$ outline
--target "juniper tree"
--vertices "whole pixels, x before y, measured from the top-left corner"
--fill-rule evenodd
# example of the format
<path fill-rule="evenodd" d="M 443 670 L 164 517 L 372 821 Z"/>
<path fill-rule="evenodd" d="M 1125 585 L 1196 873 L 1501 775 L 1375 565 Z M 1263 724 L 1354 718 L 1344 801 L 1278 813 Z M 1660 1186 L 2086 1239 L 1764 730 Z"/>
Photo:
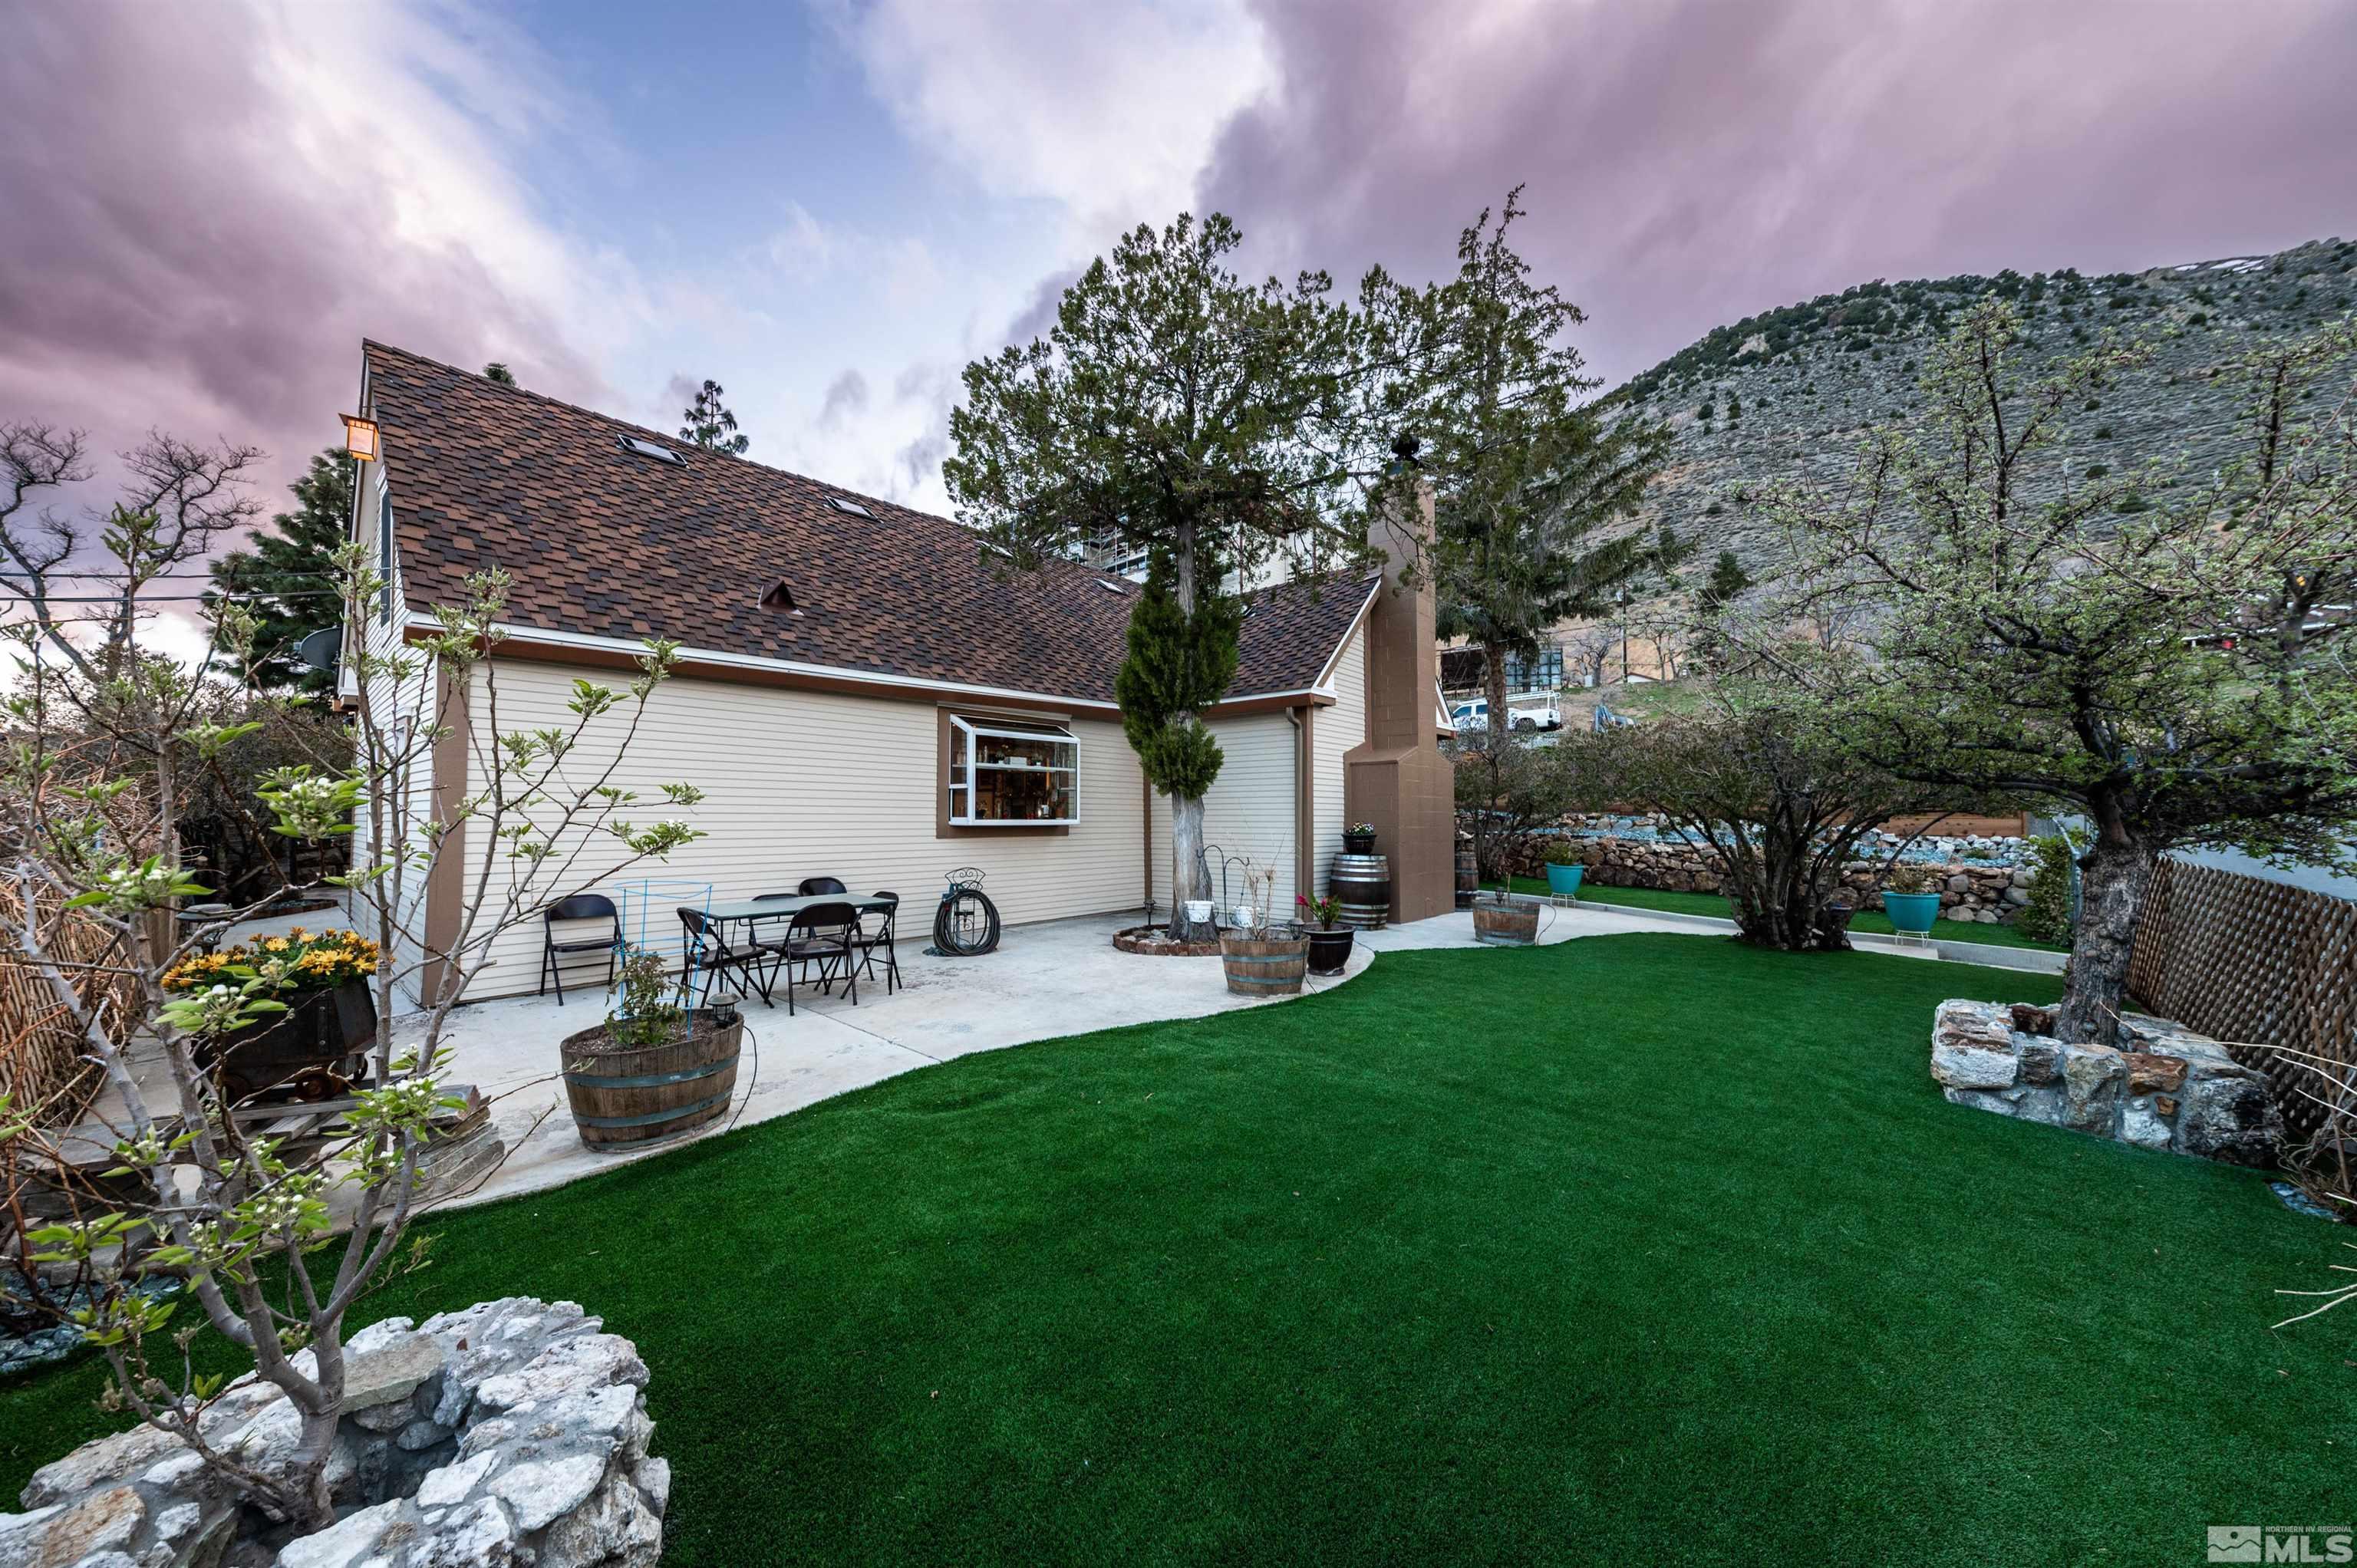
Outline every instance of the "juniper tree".
<path fill-rule="evenodd" d="M 307 635 L 339 625 L 340 607 L 336 554 L 349 534 L 352 505 L 352 458 L 339 446 L 314 455 L 307 472 L 290 486 L 298 506 L 274 517 L 269 529 L 253 533 L 248 547 L 216 559 L 210 569 L 213 590 L 206 596 L 209 606 L 220 596 L 234 596 L 254 619 L 253 664 L 238 673 L 261 691 L 321 697 L 333 689 L 334 671 L 307 666 L 295 656 L 295 648 Z"/>
<path fill-rule="evenodd" d="M 2068 1040 L 2115 1038 L 2136 920 L 2158 856 L 2174 849 L 2229 846 L 2279 862 L 2342 863 L 2357 806 L 2357 691 L 2339 617 L 2316 614 L 2320 585 L 2347 582 L 2357 560 L 2357 435 L 2346 394 L 2302 420 L 2261 365 L 2250 455 L 2201 486 L 2186 483 L 2166 456 L 2098 470 L 2072 462 L 2070 413 L 2136 351 L 2111 345 L 2040 371 L 2025 366 L 2019 314 L 2009 302 L 1980 301 L 1925 361 L 1918 422 L 1872 431 L 1849 473 L 1830 487 L 1787 487 L 1770 497 L 1769 511 L 1789 528 L 1795 559 L 1779 595 L 1782 623 L 1854 617 L 1867 658 L 1847 663 L 1838 693 L 1848 734 L 1878 760 L 1920 780 L 2022 800 L 2086 819 L 2082 907 L 2058 1031 Z M 2357 360 L 2357 332 L 2344 324 L 2299 349 L 2295 372 L 2346 390 Z M 1777 660 L 1779 639 L 1760 637 L 1755 651 Z"/>
<path fill-rule="evenodd" d="M 1322 274 L 1302 274 L 1294 285 L 1244 283 L 1227 263 L 1242 236 L 1217 213 L 1200 223 L 1185 214 L 1158 232 L 1142 224 L 1064 291 L 1049 335 L 966 366 L 964 404 L 950 416 L 954 450 L 942 470 L 960 518 L 1001 549 L 1018 571 L 1102 540 L 1147 548 L 1156 564 L 1133 618 L 1123 698 L 1125 731 L 1172 809 L 1173 904 L 1208 896 L 1208 869 L 1201 859 L 1202 802 L 1222 762 L 1200 717 L 1224 693 L 1234 669 L 1239 611 L 1222 588 L 1224 568 L 1250 571 L 1286 547 L 1329 558 L 1362 549 L 1364 526 L 1348 482 L 1365 472 L 1366 337 Z"/>
<path fill-rule="evenodd" d="M 1598 614 L 1620 586 L 1669 553 L 1633 529 L 1607 538 L 1609 525 L 1630 515 L 1665 460 L 1671 438 L 1667 425 L 1631 414 L 1609 417 L 1579 400 L 1597 386 L 1567 334 L 1586 317 L 1554 285 L 1540 285 L 1510 242 L 1511 224 L 1522 215 L 1517 187 L 1495 216 L 1486 208 L 1460 235 L 1458 276 L 1432 297 L 1437 364 L 1422 406 L 1423 460 L 1436 490 L 1436 563 L 1442 634 L 1466 636 L 1485 652 L 1490 746 L 1502 747 L 1509 734 L 1504 667 L 1509 655 L 1535 659 L 1544 633 L 1562 620 Z"/>
<path fill-rule="evenodd" d="M 686 422 L 679 431 L 680 437 L 704 448 L 732 456 L 742 456 L 749 446 L 749 437 L 739 432 L 737 418 L 722 401 L 726 390 L 712 379 L 705 379 L 683 415 Z"/>

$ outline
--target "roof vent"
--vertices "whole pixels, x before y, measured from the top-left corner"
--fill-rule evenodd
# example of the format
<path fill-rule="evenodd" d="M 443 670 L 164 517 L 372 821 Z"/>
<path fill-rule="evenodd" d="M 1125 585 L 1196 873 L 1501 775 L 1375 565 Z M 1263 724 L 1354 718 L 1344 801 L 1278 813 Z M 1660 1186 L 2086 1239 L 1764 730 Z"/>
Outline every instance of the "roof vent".
<path fill-rule="evenodd" d="M 683 455 L 656 442 L 639 437 L 624 435 L 618 437 L 619 448 L 626 452 L 682 467 L 686 466 L 686 460 Z"/>
<path fill-rule="evenodd" d="M 779 579 L 762 594 L 759 600 L 761 607 L 773 610 L 780 610 L 796 614 L 800 612 L 789 585 L 784 579 Z"/>
<path fill-rule="evenodd" d="M 828 505 L 839 511 L 874 521 L 874 514 L 865 505 L 840 496 L 830 496 L 826 498 Z"/>

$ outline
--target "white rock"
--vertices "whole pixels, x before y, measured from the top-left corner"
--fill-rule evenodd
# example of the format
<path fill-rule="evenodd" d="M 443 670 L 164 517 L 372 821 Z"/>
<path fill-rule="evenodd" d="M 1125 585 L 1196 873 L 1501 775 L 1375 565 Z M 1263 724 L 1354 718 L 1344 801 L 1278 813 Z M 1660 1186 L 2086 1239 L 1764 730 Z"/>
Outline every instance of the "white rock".
<path fill-rule="evenodd" d="M 651 1506 L 658 1513 L 666 1512 L 671 1482 L 671 1466 L 666 1459 L 649 1457 L 639 1462 L 632 1474 L 633 1480 L 649 1499 Z"/>
<path fill-rule="evenodd" d="M 2140 1147 L 2158 1149 L 2166 1149 L 2171 1141 L 2171 1130 L 2168 1122 L 2159 1116 L 2147 1100 L 2139 1098 L 2129 1101 L 2123 1112 L 2118 1134 L 2120 1140 Z"/>
<path fill-rule="evenodd" d="M 188 1451 L 178 1437 L 144 1423 L 85 1445 L 38 1470 L 20 1496 L 26 1509 L 37 1509 L 74 1497 L 105 1482 L 120 1480 L 147 1469 L 163 1458 Z"/>
<path fill-rule="evenodd" d="M 345 1346 L 348 1355 L 363 1355 L 414 1331 L 415 1327 L 414 1320 L 404 1316 L 381 1320 L 363 1328 L 350 1337 Z"/>
<path fill-rule="evenodd" d="M 497 1452 L 484 1452 L 429 1472 L 421 1483 L 414 1496 L 420 1508 L 439 1508 L 460 1502 L 501 1460 Z"/>
<path fill-rule="evenodd" d="M 538 1530 L 587 1499 L 603 1478 L 606 1462 L 600 1455 L 579 1455 L 559 1459 L 536 1461 L 515 1466 L 499 1477 L 490 1486 L 490 1494 L 507 1502 L 514 1510 L 518 1529 L 526 1533 Z"/>
<path fill-rule="evenodd" d="M 417 1568 L 502 1568 L 520 1560 L 515 1549 L 519 1529 L 499 1499 L 486 1497 L 468 1511 L 441 1528 L 428 1548 L 412 1560 Z"/>
<path fill-rule="evenodd" d="M 180 1486 L 204 1470 L 205 1463 L 201 1456 L 192 1450 L 185 1450 L 155 1465 L 141 1475 L 140 1479 L 144 1485 L 163 1488 L 171 1488 Z"/>
<path fill-rule="evenodd" d="M 401 1503 L 395 1499 L 350 1514 L 328 1529 L 290 1541 L 276 1558 L 276 1568 L 352 1568 L 370 1553 L 401 1512 Z"/>
<path fill-rule="evenodd" d="M 153 1527 L 155 1534 L 164 1541 L 174 1541 L 197 1528 L 203 1519 L 203 1510 L 197 1503 L 188 1502 L 167 1508 L 156 1514 Z"/>

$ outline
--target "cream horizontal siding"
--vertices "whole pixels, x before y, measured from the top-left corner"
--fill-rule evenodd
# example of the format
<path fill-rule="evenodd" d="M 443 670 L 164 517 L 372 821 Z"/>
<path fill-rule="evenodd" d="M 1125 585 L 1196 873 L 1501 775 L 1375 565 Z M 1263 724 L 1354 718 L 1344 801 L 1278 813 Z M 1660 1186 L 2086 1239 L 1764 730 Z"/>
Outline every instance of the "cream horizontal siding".
<path fill-rule="evenodd" d="M 1256 865 L 1275 865 L 1278 872 L 1270 906 L 1273 918 L 1292 918 L 1296 888 L 1296 728 L 1283 712 L 1213 722 L 1210 726 L 1225 754 L 1222 767 L 1205 802 L 1205 842 L 1211 854 L 1211 892 L 1219 897 L 1222 856 L 1249 856 Z M 1170 900 L 1170 812 L 1168 796 L 1156 795 L 1153 803 L 1153 858 L 1157 901 L 1167 908 Z M 1231 903 L 1241 900 L 1240 867 L 1230 871 L 1228 887 Z"/>
<path fill-rule="evenodd" d="M 1345 754 L 1365 742 L 1367 720 L 1367 667 L 1364 626 L 1361 626 L 1344 646 L 1332 679 L 1333 705 L 1318 710 L 1313 722 L 1313 772 L 1314 873 L 1318 891 L 1330 891 L 1331 861 L 1340 851 L 1340 835 L 1347 823 Z"/>
<path fill-rule="evenodd" d="M 946 870 L 972 865 L 985 872 L 985 888 L 1010 925 L 1138 907 L 1142 897 L 1143 790 L 1135 761 L 1116 722 L 1082 719 L 1071 725 L 1080 745 L 1080 823 L 1072 828 L 936 837 L 937 712 L 932 704 L 674 678 L 656 691 L 614 783 L 648 797 L 625 815 L 639 822 L 682 817 L 708 833 L 661 863 L 644 863 L 620 873 L 622 884 L 646 877 L 711 885 L 716 901 L 793 890 L 802 877 L 832 875 L 857 893 L 890 889 L 902 894 L 901 939 L 923 944 Z M 498 726 L 502 732 L 568 725 L 573 681 L 583 674 L 619 691 L 624 674 L 502 660 L 496 661 Z M 533 991 L 537 985 L 543 929 L 536 916 L 504 934 L 491 951 L 496 964 L 468 993 L 474 998 Z M 576 780 L 590 780 L 611 757 L 624 722 L 619 712 L 595 723 L 565 768 Z M 588 881 L 586 870 L 612 865 L 617 854 L 599 844 L 576 874 L 529 901 L 534 908 Z M 662 801 L 656 784 L 686 781 L 705 791 L 703 804 L 685 811 Z M 489 704 L 479 670 L 471 720 L 481 747 Z M 667 904 L 647 934 L 674 941 L 679 927 Z M 482 832 L 471 831 L 468 862 L 480 865 Z M 478 763 L 470 788 L 484 785 Z"/>
<path fill-rule="evenodd" d="M 381 506 L 388 487 L 384 463 L 360 464 L 354 523 L 368 565 L 392 580 L 393 616 L 381 614 L 382 598 L 371 595 L 366 617 L 358 627 L 345 628 L 352 643 L 374 662 L 365 694 L 369 720 L 382 735 L 386 750 L 402 754 L 416 751 L 414 760 L 389 774 L 390 796 L 402 801 L 399 816 L 406 822 L 408 850 L 419 850 L 432 810 L 432 768 L 426 736 L 435 721 L 437 679 L 432 661 L 421 653 L 414 655 L 418 668 L 406 679 L 397 679 L 391 663 L 404 654 L 406 616 L 398 555 L 381 557 Z M 376 840 L 377 816 L 365 798 L 357 808 L 355 860 L 394 864 L 392 873 L 374 886 L 393 902 L 395 939 L 390 953 L 400 994 L 412 1004 L 420 1001 L 426 876 L 425 868 Z M 358 684 L 349 665 L 339 676 L 348 696 L 358 694 Z M 364 910 L 355 922 L 371 937 L 377 935 L 374 916 Z M 397 832 L 404 822 L 386 821 L 388 832 Z"/>

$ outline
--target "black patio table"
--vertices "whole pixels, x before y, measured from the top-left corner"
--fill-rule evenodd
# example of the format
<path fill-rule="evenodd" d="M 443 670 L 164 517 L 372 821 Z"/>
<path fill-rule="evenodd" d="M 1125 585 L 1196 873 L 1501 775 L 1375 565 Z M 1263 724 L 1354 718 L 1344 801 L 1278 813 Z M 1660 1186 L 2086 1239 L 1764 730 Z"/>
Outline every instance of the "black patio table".
<path fill-rule="evenodd" d="M 825 904 L 847 904 L 862 913 L 888 910 L 894 903 L 889 899 L 847 894 L 822 894 L 762 899 L 729 901 L 705 906 L 703 912 L 708 919 L 717 922 L 744 921 L 749 923 L 770 918 L 787 919 L 804 909 Z"/>
<path fill-rule="evenodd" d="M 770 919 L 788 920 L 804 909 L 822 905 L 847 905 L 863 915 L 870 911 L 886 912 L 895 908 L 895 899 L 836 893 L 721 902 L 703 907 L 705 919 L 716 923 L 744 922 L 749 939 L 759 940 L 759 922 Z M 770 1005 L 775 1004 L 763 987 L 762 999 Z"/>

